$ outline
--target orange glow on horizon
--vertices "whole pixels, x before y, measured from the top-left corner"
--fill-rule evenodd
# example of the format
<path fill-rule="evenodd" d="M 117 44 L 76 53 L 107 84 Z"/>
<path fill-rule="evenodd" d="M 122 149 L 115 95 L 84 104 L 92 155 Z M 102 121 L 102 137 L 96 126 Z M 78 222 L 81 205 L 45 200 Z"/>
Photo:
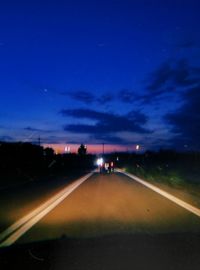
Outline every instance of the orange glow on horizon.
<path fill-rule="evenodd" d="M 66 152 L 65 151 L 66 146 L 71 148 L 71 153 L 77 153 L 78 149 L 80 145 L 78 144 L 43 144 L 43 147 L 49 147 L 54 149 L 55 153 L 61 154 Z M 116 152 L 133 151 L 134 149 L 134 145 L 127 147 L 128 146 L 118 145 L 109 145 L 105 144 L 104 147 L 104 151 L 105 153 Z M 99 154 L 103 152 L 103 146 L 100 144 L 91 144 L 87 145 L 87 152 L 90 154 Z"/>

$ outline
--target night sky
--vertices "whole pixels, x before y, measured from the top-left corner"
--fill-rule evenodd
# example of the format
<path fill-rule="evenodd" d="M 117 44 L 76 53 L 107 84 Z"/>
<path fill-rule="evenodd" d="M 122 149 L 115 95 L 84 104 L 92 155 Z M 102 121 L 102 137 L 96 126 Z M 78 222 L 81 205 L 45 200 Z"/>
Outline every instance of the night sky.
<path fill-rule="evenodd" d="M 40 136 L 42 144 L 54 147 L 57 151 L 64 151 L 64 146 L 71 146 L 72 151 L 76 151 L 77 146 L 81 143 L 87 144 L 89 152 L 99 152 L 104 142 L 106 151 L 133 150 L 137 144 L 141 145 L 141 150 L 151 149 L 170 148 L 182 150 L 200 150 L 200 0 L 147 1 L 139 0 L 75 1 L 11 1 L 0 2 L 0 87 L 1 91 L 0 106 L 0 141 L 11 141 L 36 142 Z"/>

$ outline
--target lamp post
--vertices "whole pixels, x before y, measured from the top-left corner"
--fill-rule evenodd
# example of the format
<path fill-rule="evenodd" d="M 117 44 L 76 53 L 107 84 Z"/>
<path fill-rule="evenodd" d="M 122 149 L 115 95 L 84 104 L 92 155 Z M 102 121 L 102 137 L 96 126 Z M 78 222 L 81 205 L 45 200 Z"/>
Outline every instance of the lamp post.
<path fill-rule="evenodd" d="M 104 143 L 102 143 L 102 153 L 104 156 Z"/>

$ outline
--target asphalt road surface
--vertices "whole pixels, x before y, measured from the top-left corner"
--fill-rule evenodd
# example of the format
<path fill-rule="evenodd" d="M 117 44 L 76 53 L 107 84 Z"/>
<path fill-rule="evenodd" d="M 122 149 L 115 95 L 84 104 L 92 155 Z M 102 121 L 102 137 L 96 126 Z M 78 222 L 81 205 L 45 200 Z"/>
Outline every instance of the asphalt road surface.
<path fill-rule="evenodd" d="M 35 221 L 29 226 L 23 229 L 23 224 L 10 231 L 11 235 L 22 228 L 22 232 L 16 240 L 15 244 L 26 244 L 42 242 L 49 240 L 50 242 L 54 239 L 68 240 L 68 246 L 74 238 L 74 243 L 70 246 L 71 255 L 64 247 L 65 254 L 64 258 L 69 255 L 68 263 L 60 264 L 64 267 L 69 265 L 69 269 L 123 269 L 117 268 L 117 264 L 123 261 L 124 269 L 130 269 L 126 264 L 128 260 L 130 266 L 130 262 L 128 258 L 121 260 L 116 264 L 113 262 L 119 259 L 113 257 L 112 251 L 118 256 L 128 255 L 133 256 L 138 252 L 137 257 L 137 262 L 139 266 L 138 256 L 148 256 L 157 254 L 160 249 L 160 241 L 166 241 L 165 236 L 170 240 L 171 247 L 175 248 L 174 252 L 168 247 L 169 241 L 165 250 L 171 250 L 165 257 L 165 264 L 168 257 L 170 263 L 171 269 L 186 269 L 196 269 L 197 259 L 199 264 L 198 253 L 196 247 L 200 244 L 198 236 L 200 232 L 200 217 L 188 211 L 182 207 L 126 176 L 119 173 L 104 175 L 96 173 L 90 177 L 66 186 L 66 191 L 59 195 L 60 201 L 54 199 L 54 206 L 46 211 L 49 205 L 42 208 L 43 213 L 38 219 L 38 214 L 30 219 Z M 94 259 L 89 266 L 87 262 L 81 260 L 81 254 L 87 253 L 83 259 L 93 256 L 99 258 L 96 254 L 106 254 L 102 259 L 99 267 Z M 9 210 L 14 213 L 4 213 L 5 219 L 7 214 L 13 216 L 15 212 L 20 211 L 19 205 L 18 208 Z M 170 261 L 176 258 L 176 262 L 174 268 Z M 179 249 L 180 261 L 175 254 Z M 123 246 L 126 250 L 125 252 L 119 251 Z M 112 259 L 112 263 L 107 257 L 109 253 Z M 157 246 L 156 252 L 153 243 L 158 243 Z M 108 248 L 108 250 L 102 249 L 103 244 Z M 77 264 L 72 263 L 72 258 L 77 261 Z M 154 259 L 152 266 L 157 267 Z M 192 243 L 188 242 L 188 239 L 193 239 Z M 54 268 L 51 269 L 62 269 L 62 267 Z M 109 266 L 104 264 L 109 261 Z M 184 247 L 181 253 L 180 247 Z M 84 244 L 81 243 L 86 243 L 86 249 Z M 115 250 L 118 245 L 119 249 Z M 159 267 L 162 263 L 161 259 Z"/>

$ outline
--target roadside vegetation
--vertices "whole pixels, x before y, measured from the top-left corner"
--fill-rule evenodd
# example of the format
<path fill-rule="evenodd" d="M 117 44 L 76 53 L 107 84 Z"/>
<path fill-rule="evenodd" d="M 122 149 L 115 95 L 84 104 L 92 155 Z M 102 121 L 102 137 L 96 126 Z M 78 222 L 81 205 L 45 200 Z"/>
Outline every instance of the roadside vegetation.
<path fill-rule="evenodd" d="M 172 186 L 178 186 L 186 184 L 191 184 L 200 185 L 200 153 L 194 152 L 180 153 L 172 151 L 162 151 L 157 152 L 147 152 L 143 154 L 134 156 L 130 165 L 130 161 L 126 166 L 126 170 L 141 177 L 150 181 L 154 181 L 158 182 L 165 183 Z"/>
<path fill-rule="evenodd" d="M 152 152 L 148 151 L 143 154 L 129 154 L 125 156 L 122 155 L 121 160 L 119 166 L 123 168 L 128 172 L 133 174 L 163 189 L 172 194 L 200 208 L 200 196 L 199 198 L 200 190 L 200 152 L 187 152 L 183 153 L 172 151 L 162 150 L 158 152 Z"/>
<path fill-rule="evenodd" d="M 5 143 L 1 142 L 0 145 L 0 189 L 9 187 L 15 185 L 22 184 L 30 181 L 47 181 L 53 179 L 60 176 L 74 175 L 78 176 L 92 169 L 94 165 L 94 156 L 86 153 L 86 151 L 80 151 L 76 154 L 77 153 L 71 154 L 72 153 L 64 154 L 55 154 L 53 149 L 49 148 L 43 148 L 42 146 L 36 145 L 29 143 Z"/>
<path fill-rule="evenodd" d="M 52 177 L 73 174 L 82 174 L 94 168 L 95 160 L 96 157 L 87 153 L 82 144 L 76 153 L 58 154 L 56 155 L 52 149 L 29 143 L 20 143 L 0 143 L 0 188 L 11 185 L 31 181 L 50 179 Z M 126 171 L 136 175 L 148 181 L 166 184 L 173 187 L 190 186 L 200 186 L 200 152 L 186 152 L 182 153 L 169 150 L 161 150 L 157 152 L 148 151 L 144 153 L 115 153 L 104 155 L 114 162 L 115 166 L 118 167 L 125 168 Z"/>
<path fill-rule="evenodd" d="M 127 171 L 149 181 L 155 181 L 153 182 L 163 183 L 167 184 L 171 186 L 179 186 L 187 184 L 196 185 L 200 185 L 200 152 L 177 152 L 170 150 L 161 150 L 157 152 L 147 151 L 144 153 L 116 153 L 111 155 L 111 157 L 115 162 L 117 167 L 123 168 Z"/>

